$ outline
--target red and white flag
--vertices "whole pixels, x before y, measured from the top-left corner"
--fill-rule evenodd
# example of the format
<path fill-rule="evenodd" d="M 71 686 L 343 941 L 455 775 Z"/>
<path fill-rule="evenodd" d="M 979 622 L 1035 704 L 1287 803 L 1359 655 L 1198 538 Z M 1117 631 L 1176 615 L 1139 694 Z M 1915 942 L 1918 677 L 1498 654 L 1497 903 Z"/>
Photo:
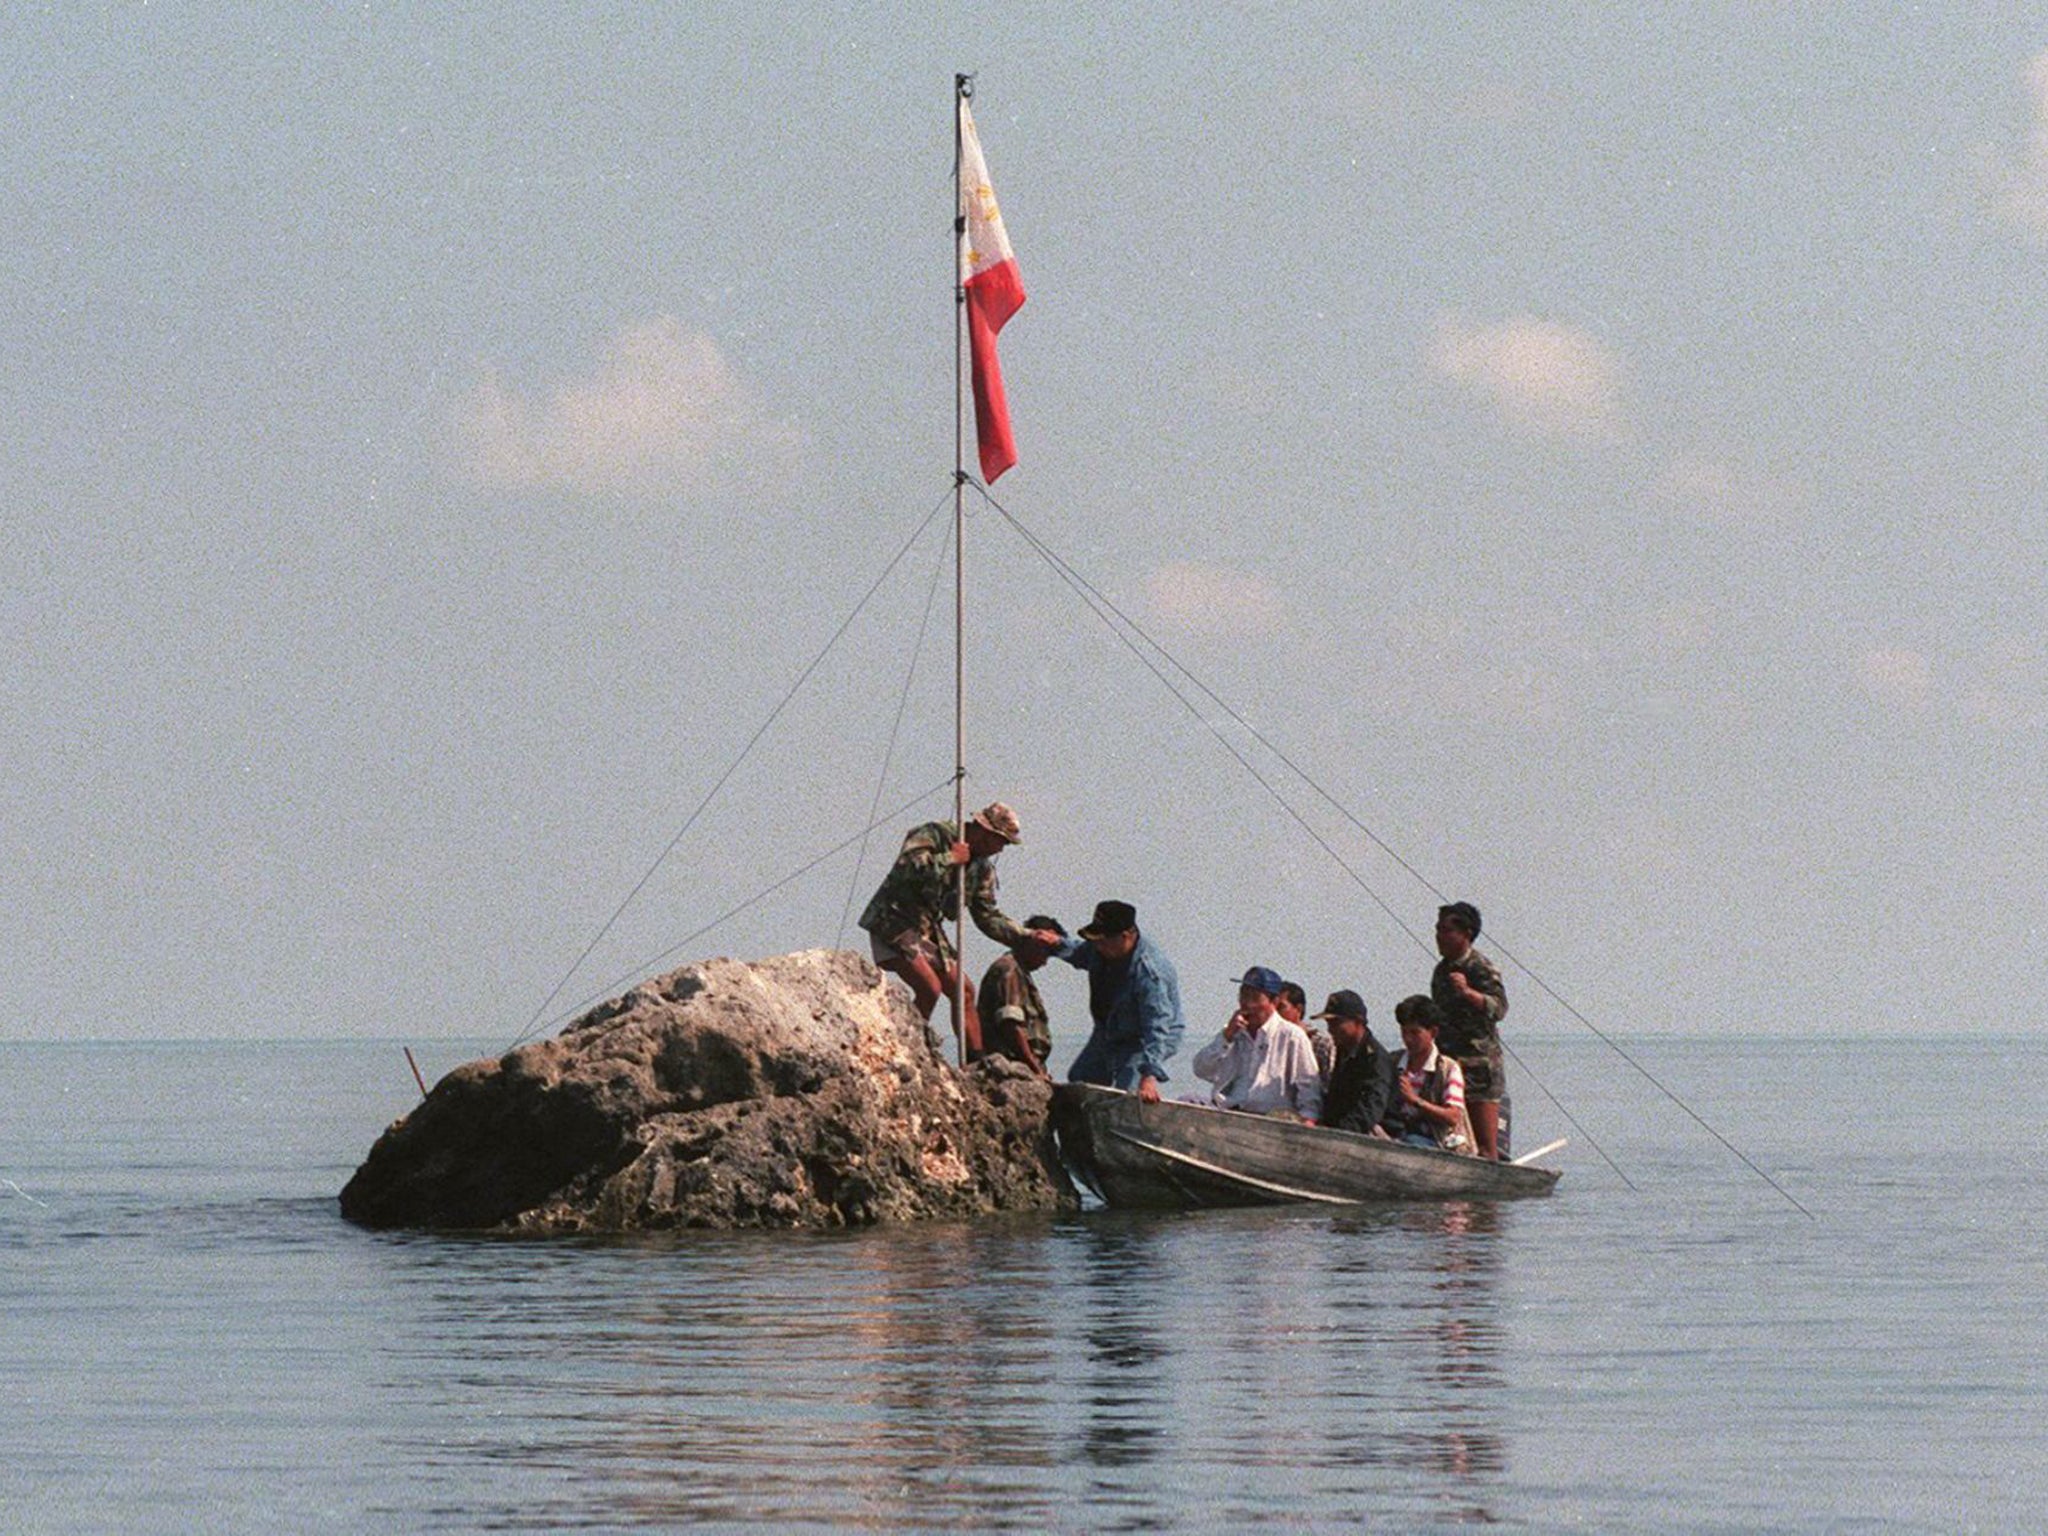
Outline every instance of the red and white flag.
<path fill-rule="evenodd" d="M 963 94 L 958 101 L 961 152 L 960 195 L 965 228 L 961 244 L 961 277 L 966 299 L 979 460 L 984 482 L 992 483 L 1018 460 L 997 350 L 997 333 L 1026 300 L 1018 267 L 1003 224 L 967 99 Z"/>

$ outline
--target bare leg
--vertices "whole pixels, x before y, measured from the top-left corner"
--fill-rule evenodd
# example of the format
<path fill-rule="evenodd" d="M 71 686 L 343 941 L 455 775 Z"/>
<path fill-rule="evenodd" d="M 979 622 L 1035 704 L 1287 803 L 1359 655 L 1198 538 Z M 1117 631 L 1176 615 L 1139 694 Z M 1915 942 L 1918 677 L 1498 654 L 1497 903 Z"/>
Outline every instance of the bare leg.
<path fill-rule="evenodd" d="M 879 963 L 878 967 L 904 980 L 911 988 L 915 1003 L 922 1017 L 928 1022 L 945 987 L 942 979 L 928 962 L 919 957 L 899 956 Z"/>
<path fill-rule="evenodd" d="M 963 1022 L 965 1051 L 968 1060 L 978 1058 L 983 1048 L 975 991 L 971 979 L 963 979 L 962 989 L 963 993 L 964 1019 L 956 1015 L 954 1022 L 956 1036 L 963 1036 Z M 949 968 L 947 975 L 947 994 L 950 1001 L 953 971 Z"/>
<path fill-rule="evenodd" d="M 1497 1160 L 1497 1144 L 1499 1105 L 1493 1102 L 1472 1102 L 1467 1106 L 1472 1123 L 1478 1156 L 1488 1160 Z"/>
<path fill-rule="evenodd" d="M 915 1002 L 924 1020 L 929 1022 L 941 997 L 951 1002 L 956 973 L 954 967 L 937 968 L 921 956 L 901 956 L 881 963 L 879 967 L 904 980 L 912 989 Z M 965 983 L 966 1046 L 970 1056 L 978 1054 L 981 1048 L 979 1024 L 974 1004 L 974 991 L 971 980 Z M 961 1020 L 956 1015 L 953 1030 L 957 1038 L 961 1033 Z"/>

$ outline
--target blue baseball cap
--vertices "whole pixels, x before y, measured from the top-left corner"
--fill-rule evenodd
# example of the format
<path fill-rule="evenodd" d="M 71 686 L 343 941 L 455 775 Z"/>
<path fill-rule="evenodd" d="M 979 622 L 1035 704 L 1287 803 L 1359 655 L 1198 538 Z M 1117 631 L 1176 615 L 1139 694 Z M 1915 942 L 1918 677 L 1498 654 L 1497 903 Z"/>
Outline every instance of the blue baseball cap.
<path fill-rule="evenodd" d="M 1243 976 L 1235 979 L 1238 985 L 1253 988 L 1269 996 L 1278 997 L 1286 983 L 1276 970 L 1262 966 L 1252 966 Z"/>

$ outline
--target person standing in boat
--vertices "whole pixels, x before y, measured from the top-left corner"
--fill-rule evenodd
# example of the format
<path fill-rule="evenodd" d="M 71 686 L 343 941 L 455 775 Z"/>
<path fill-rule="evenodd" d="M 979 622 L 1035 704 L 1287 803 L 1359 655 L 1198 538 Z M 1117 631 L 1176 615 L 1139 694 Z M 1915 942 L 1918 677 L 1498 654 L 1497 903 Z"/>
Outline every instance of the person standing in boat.
<path fill-rule="evenodd" d="M 1482 927 L 1479 910 L 1469 902 L 1459 901 L 1439 907 L 1434 936 L 1441 959 L 1431 977 L 1431 995 L 1442 1015 L 1441 1049 L 1461 1066 L 1478 1156 L 1496 1160 L 1500 1110 L 1505 1091 L 1504 1057 L 1498 1027 L 1509 1006 L 1499 970 L 1487 956 L 1473 947 Z"/>
<path fill-rule="evenodd" d="M 1381 1124 L 1394 1100 L 1396 1075 L 1392 1056 L 1370 1032 L 1366 1004 L 1357 992 L 1347 989 L 1331 993 L 1323 1011 L 1314 1016 L 1329 1024 L 1335 1056 L 1324 1097 L 1320 1124 L 1326 1127 L 1384 1137 Z"/>
<path fill-rule="evenodd" d="M 1160 1084 L 1169 1078 L 1164 1065 L 1178 1050 L 1185 1028 L 1176 969 L 1158 945 L 1138 930 L 1135 907 L 1119 900 L 1098 902 L 1091 922 L 1054 949 L 1059 958 L 1088 974 L 1092 1033 L 1069 1070 L 1069 1081 L 1133 1091 L 1147 1104 L 1160 1101 Z"/>
<path fill-rule="evenodd" d="M 956 868 L 966 866 L 966 910 L 987 937 L 1007 947 L 1029 938 L 1050 949 L 1062 939 L 1053 932 L 1032 933 L 1004 915 L 996 905 L 997 883 L 993 860 L 1006 847 L 1020 841 L 1020 822 L 1011 807 L 996 801 L 970 818 L 964 833 L 949 819 L 922 824 L 907 832 L 899 854 L 857 923 L 871 938 L 871 953 L 877 966 L 909 983 L 921 1014 L 928 1022 L 941 996 L 952 996 L 959 962 L 946 927 L 954 911 Z M 965 1017 L 954 1019 L 955 1034 L 966 1031 L 965 1045 L 970 1056 L 982 1048 L 971 983 L 966 987 Z"/>
<path fill-rule="evenodd" d="M 1395 1061 L 1395 1097 L 1383 1126 L 1395 1140 L 1471 1155 L 1474 1150 L 1460 1064 L 1437 1047 L 1442 1014 L 1432 999 L 1418 994 L 1403 1000 L 1395 1010 L 1405 1049 Z"/>
<path fill-rule="evenodd" d="M 1049 958 L 1049 949 L 1031 937 L 1020 940 L 993 962 L 984 975 L 977 996 L 982 1056 L 1007 1056 L 1042 1078 L 1049 1075 L 1045 1066 L 1051 1047 L 1048 1013 L 1032 976 Z M 1024 920 L 1027 933 L 1051 933 L 1065 939 L 1065 928 L 1051 916 L 1033 915 Z"/>
<path fill-rule="evenodd" d="M 1257 1114 L 1285 1114 L 1314 1124 L 1322 1106 L 1321 1076 L 1305 1030 L 1281 1015 L 1276 1005 L 1285 984 L 1276 971 L 1256 965 L 1239 978 L 1238 1007 L 1218 1035 L 1194 1057 L 1194 1074 L 1216 1085 L 1213 1102 L 1222 1107 Z"/>

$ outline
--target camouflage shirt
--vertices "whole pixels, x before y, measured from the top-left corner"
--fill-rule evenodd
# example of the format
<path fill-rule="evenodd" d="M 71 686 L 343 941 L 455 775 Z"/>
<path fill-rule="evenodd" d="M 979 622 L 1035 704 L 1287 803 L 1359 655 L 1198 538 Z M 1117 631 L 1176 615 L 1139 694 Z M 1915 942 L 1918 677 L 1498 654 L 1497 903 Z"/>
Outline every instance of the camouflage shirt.
<path fill-rule="evenodd" d="M 985 974 L 976 998 L 985 1054 L 1003 1054 L 1018 1059 L 1009 1047 L 1013 1028 L 1020 1028 L 1039 1066 L 1044 1067 L 1051 1050 L 1048 1014 L 1031 975 L 1011 952 L 999 956 Z"/>
<path fill-rule="evenodd" d="M 949 820 L 924 823 L 907 833 L 898 857 L 860 917 L 859 927 L 886 943 L 919 938 L 933 944 L 948 962 L 954 953 L 947 927 L 954 911 L 955 868 L 950 859 L 951 846 L 961 838 L 957 826 Z M 976 926 L 994 942 L 1008 947 L 1024 937 L 1024 930 L 996 907 L 997 881 L 992 857 L 971 859 L 966 868 L 966 907 Z"/>
<path fill-rule="evenodd" d="M 1440 960 L 1433 973 L 1430 993 L 1444 1015 L 1438 1041 L 1440 1048 L 1448 1055 L 1459 1058 L 1481 1054 L 1489 1044 L 1497 1041 L 1497 1024 L 1507 1010 L 1507 1001 L 1500 973 L 1491 959 L 1474 947 L 1460 961 Z M 1453 974 L 1462 972 L 1472 987 L 1484 995 L 1484 1007 L 1468 1005 L 1450 982 Z"/>
<path fill-rule="evenodd" d="M 1299 1025 L 1307 1035 L 1318 1066 L 1318 1071 L 1327 1083 L 1333 1070 L 1335 1055 L 1334 1043 L 1326 1031 L 1305 1020 Z"/>

